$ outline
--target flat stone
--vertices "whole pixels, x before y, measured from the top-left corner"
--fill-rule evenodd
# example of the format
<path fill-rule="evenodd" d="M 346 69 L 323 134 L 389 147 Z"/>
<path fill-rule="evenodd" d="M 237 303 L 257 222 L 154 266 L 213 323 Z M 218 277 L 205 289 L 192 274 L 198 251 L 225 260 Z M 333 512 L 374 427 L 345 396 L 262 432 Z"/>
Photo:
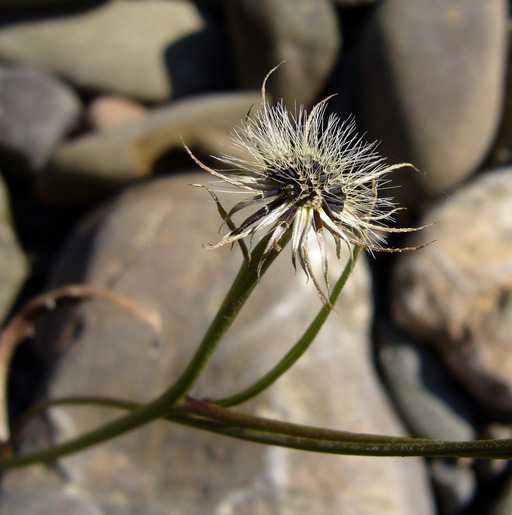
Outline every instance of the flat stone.
<path fill-rule="evenodd" d="M 362 39 L 360 63 L 361 71 L 359 120 L 362 128 L 367 130 L 370 139 L 383 140 L 379 150 L 396 162 L 405 161 L 412 162 L 422 173 L 412 174 L 409 169 L 395 174 L 396 184 L 402 184 L 400 194 L 409 205 L 416 206 L 423 195 L 436 194 L 461 182 L 478 168 L 492 144 L 502 112 L 504 77 L 507 46 L 507 2 L 503 0 L 472 0 L 447 2 L 443 0 L 389 0 L 379 3 Z"/>
<path fill-rule="evenodd" d="M 151 175 L 156 161 L 171 150 L 183 149 L 183 141 L 194 150 L 207 154 L 218 154 L 226 150 L 223 145 L 228 143 L 230 131 L 240 124 L 250 106 L 259 103 L 261 98 L 259 92 L 217 94 L 183 100 L 150 110 L 144 118 L 109 130 L 92 132 L 63 143 L 55 152 L 52 161 L 36 183 L 36 195 L 48 205 L 63 207 L 83 205 L 99 199 L 125 185 Z"/>
<path fill-rule="evenodd" d="M 85 220 L 62 251 L 51 286 L 78 281 L 111 289 L 159 312 L 162 322 L 162 339 L 156 347 L 155 334 L 138 319 L 102 301 L 92 301 L 50 319 L 38 340 L 47 357 L 49 341 L 61 357 L 49 383 L 49 396 L 77 393 L 100 394 L 145 401 L 159 394 L 182 371 L 220 303 L 241 262 L 240 249 L 207 251 L 201 245 L 218 238 L 219 216 L 206 191 L 187 185 L 209 181 L 207 174 L 197 173 L 156 180 L 131 189 Z M 169 424 L 156 423 L 77 455 L 59 460 L 59 468 L 77 491 L 90 497 L 92 506 L 99 502 L 111 512 L 190 513 L 342 513 L 348 505 L 353 513 L 428 514 L 435 513 L 422 461 L 334 456 L 302 452 L 241 442 Z M 382 434 L 403 434 L 375 374 L 371 358 L 370 331 L 371 299 L 369 272 L 363 258 L 357 265 L 334 312 L 309 350 L 286 375 L 259 397 L 237 409 L 311 425 Z M 313 285 L 292 268 L 287 248 L 260 282 L 192 394 L 199 396 L 220 397 L 251 384 L 281 358 L 301 334 L 322 305 Z M 106 409 L 52 409 L 53 434 L 60 442 L 119 415 Z M 341 261 L 330 259 L 333 281 L 347 261 L 346 253 Z M 320 257 L 311 244 L 312 263 L 320 268 Z"/>
<path fill-rule="evenodd" d="M 420 223 L 440 222 L 418 233 L 405 244 L 436 241 L 422 250 L 402 255 L 398 259 L 394 277 L 392 297 L 394 318 L 401 327 L 419 339 L 433 344 L 459 378 L 490 411 L 512 416 L 512 355 L 510 351 L 510 335 L 512 331 L 512 183 L 512 168 L 505 168 L 483 174 L 449 198 L 431 208 Z"/>
<path fill-rule="evenodd" d="M 92 8 L 45 18 L 31 18 L 3 25 L 0 29 L 0 57 L 6 61 L 30 63 L 46 68 L 61 75 L 80 87 L 96 91 L 122 94 L 150 102 L 161 102 L 176 96 L 214 89 L 225 83 L 224 64 L 225 60 L 220 31 L 206 22 L 193 2 L 182 0 L 167 1 L 161 0 L 147 0 L 143 2 L 117 0 L 103 3 Z"/>
<path fill-rule="evenodd" d="M 225 4 L 228 27 L 228 37 L 231 43 L 237 81 L 239 86 L 246 88 L 258 88 L 268 71 L 281 62 L 286 61 L 272 77 L 267 87 L 276 100 L 283 98 L 286 105 L 293 111 L 296 105 L 309 105 L 316 101 L 332 71 L 337 60 L 341 45 L 341 33 L 333 3 L 328 0 L 282 0 L 278 2 L 271 0 L 227 0 Z"/>
<path fill-rule="evenodd" d="M 44 71 L 28 67 L 12 67 L 0 66 L 0 75 L 0 155 L 2 159 L 2 168 L 14 174 L 24 171 L 34 172 L 39 171 L 45 166 L 56 146 L 73 127 L 77 122 L 82 110 L 81 103 L 75 93 L 65 84 Z"/>
<path fill-rule="evenodd" d="M 0 323 L 4 321 L 21 289 L 28 274 L 28 262 L 24 254 L 14 229 L 10 206 L 10 201 L 8 192 L 5 183 L 0 175 Z"/>

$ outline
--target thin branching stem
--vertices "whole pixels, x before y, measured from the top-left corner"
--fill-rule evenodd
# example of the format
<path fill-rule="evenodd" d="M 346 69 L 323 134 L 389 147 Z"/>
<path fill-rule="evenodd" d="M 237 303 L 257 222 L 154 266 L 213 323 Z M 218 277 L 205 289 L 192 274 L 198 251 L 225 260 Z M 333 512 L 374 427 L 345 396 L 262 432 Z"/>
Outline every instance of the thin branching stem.
<path fill-rule="evenodd" d="M 259 417 L 234 411 L 203 401 L 189 398 L 170 410 L 164 418 L 172 422 L 236 439 L 306 451 L 343 455 L 394 457 L 463 457 L 497 459 L 512 459 L 512 439 L 465 441 L 448 441 L 363 434 L 347 432 L 302 425 Z M 53 406 L 86 404 L 127 410 L 136 410 L 141 406 L 134 402 L 102 397 L 69 397 L 42 402 L 31 411 L 33 416 Z M 6 469 L 10 466 L 10 462 L 18 457 L 7 457 L 2 460 Z"/>
<path fill-rule="evenodd" d="M 329 302 L 325 303 L 313 321 L 303 335 L 282 359 L 279 363 L 255 383 L 237 394 L 229 397 L 211 402 L 223 407 L 230 407 L 243 403 L 259 394 L 271 385 L 288 370 L 292 367 L 295 362 L 302 356 L 312 343 L 332 310 L 350 274 L 361 251 L 361 247 L 354 247 L 349 260 L 335 286 L 329 299 Z"/>
<path fill-rule="evenodd" d="M 194 385 L 220 343 L 223 337 L 261 277 L 282 249 L 274 249 L 269 253 L 262 265 L 260 261 L 261 256 L 265 252 L 269 237 L 268 235 L 260 241 L 251 254 L 251 260 L 243 262 L 241 268 L 201 343 L 188 365 L 177 381 L 158 397 L 152 401 L 133 410 L 129 413 L 109 423 L 67 442 L 39 451 L 23 455 L 0 457 L 0 469 L 11 468 L 36 463 L 53 461 L 58 458 L 90 447 L 130 431 L 163 416 L 177 403 L 185 397 Z M 3 449 L 11 449 L 8 443 Z M 287 234 L 286 241 L 291 237 Z"/>

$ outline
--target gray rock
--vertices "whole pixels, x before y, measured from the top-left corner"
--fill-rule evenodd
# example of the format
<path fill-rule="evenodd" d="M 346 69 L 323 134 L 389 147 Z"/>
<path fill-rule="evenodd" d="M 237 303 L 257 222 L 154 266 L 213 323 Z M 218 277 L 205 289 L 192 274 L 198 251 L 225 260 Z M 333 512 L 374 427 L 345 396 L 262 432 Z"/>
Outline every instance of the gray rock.
<path fill-rule="evenodd" d="M 25 67 L 2 67 L 0 72 L 0 152 L 3 169 L 12 173 L 19 173 L 20 168 L 31 172 L 41 170 L 49 159 L 56 146 L 76 123 L 81 113 L 81 103 L 73 91 L 63 83 L 44 71 Z"/>
<path fill-rule="evenodd" d="M 452 2 L 448 4 L 443 0 L 388 0 L 379 4 L 362 40 L 361 56 L 360 121 L 370 138 L 382 140 L 380 151 L 394 160 L 411 162 L 424 173 L 411 174 L 410 170 L 395 174 L 396 183 L 404 185 L 398 193 L 408 205 L 416 206 L 421 195 L 438 193 L 459 183 L 477 168 L 487 153 L 493 140 L 501 114 L 506 50 L 507 1 L 503 0 Z"/>
<path fill-rule="evenodd" d="M 340 29 L 334 7 L 329 0 L 282 0 L 278 2 L 270 0 L 225 0 L 225 7 L 238 85 L 247 88 L 260 87 L 263 78 L 269 70 L 284 60 L 286 63 L 274 74 L 267 87 L 275 99 L 283 98 L 286 105 L 293 110 L 296 104 L 308 105 L 316 101 L 335 65 L 341 45 Z"/>
<path fill-rule="evenodd" d="M 435 344 L 440 353 L 460 379 L 486 407 L 512 416 L 512 356 L 510 352 L 510 335 L 512 331 L 512 205 L 512 168 L 507 168 L 483 174 L 448 200 L 440 203 L 429 211 L 422 223 L 437 221 L 437 224 L 416 234 L 408 243 L 437 240 L 425 249 L 399 256 L 394 276 L 393 309 L 395 320 L 401 327 L 421 340 Z"/>
<path fill-rule="evenodd" d="M 5 25 L 0 28 L 0 58 L 10 61 L 37 64 L 62 75 L 78 86 L 89 89 L 123 94 L 154 103 L 167 100 L 172 96 L 214 89 L 225 83 L 223 64 L 225 60 L 219 31 L 205 21 L 193 3 L 185 0 L 166 1 L 162 0 L 147 0 L 143 2 L 117 0 L 102 4 L 93 8 L 55 17 L 29 19 Z"/>
<path fill-rule="evenodd" d="M 2 178 L 0 177 L 0 324 L 9 312 L 28 274 L 28 262 L 21 247 L 14 230 L 10 207 L 10 201 L 7 190 Z"/>
<path fill-rule="evenodd" d="M 458 441 L 474 440 L 477 435 L 472 420 L 476 417 L 470 399 L 465 396 L 436 358 L 428 349 L 413 344 L 395 332 L 387 331 L 378 331 L 381 339 L 378 351 L 378 360 L 393 398 L 404 420 L 415 436 L 423 438 Z"/>
<path fill-rule="evenodd" d="M 64 143 L 57 149 L 49 166 L 36 180 L 36 195 L 48 205 L 64 207 L 83 205 L 100 198 L 122 186 L 149 176 L 157 159 L 169 151 L 183 148 L 182 137 L 188 146 L 200 152 L 216 154 L 226 150 L 222 146 L 229 141 L 229 132 L 242 121 L 249 107 L 260 102 L 260 94 L 256 92 L 219 94 L 184 100 L 151 110 L 143 119 L 109 130 L 89 133 Z"/>
<path fill-rule="evenodd" d="M 218 237 L 219 219 L 205 191 L 187 185 L 208 180 L 206 174 L 189 174 L 179 177 L 163 179 L 128 190 L 102 212 L 84 221 L 62 253 L 52 285 L 78 281 L 110 288 L 160 312 L 164 334 L 159 349 L 154 346 L 155 335 L 142 322 L 103 302 L 90 302 L 54 320 L 41 336 L 40 344 L 54 343 L 63 353 L 49 385 L 49 394 L 89 393 L 145 400 L 159 394 L 184 367 L 242 261 L 238 249 L 207 251 L 201 245 Z M 421 460 L 395 460 L 321 455 L 248 444 L 160 422 L 59 462 L 59 467 L 76 490 L 89 496 L 93 506 L 100 502 L 112 512 L 191 513 L 361 513 L 418 514 L 435 513 Z M 368 271 L 364 261 L 359 262 L 338 304 L 315 343 L 296 365 L 263 395 L 239 409 L 302 423 L 373 433 L 398 434 L 402 431 L 376 378 L 372 365 L 369 337 L 370 315 L 370 287 Z M 295 274 L 286 248 L 257 288 L 195 390 L 195 395 L 221 396 L 250 384 L 271 367 L 300 335 L 321 305 L 314 287 L 299 273 Z M 58 410 L 53 411 L 54 433 L 61 441 L 117 415 L 104 410 Z M 331 273 L 339 274 L 347 255 L 341 261 L 331 260 Z M 311 247 L 313 262 L 320 267 L 319 255 Z"/>
<path fill-rule="evenodd" d="M 452 514 L 465 513 L 470 506 L 475 496 L 477 488 L 474 471 L 471 468 L 471 460 L 454 460 L 432 459 L 430 464 L 433 482 L 435 486 L 440 507 L 440 513 Z"/>

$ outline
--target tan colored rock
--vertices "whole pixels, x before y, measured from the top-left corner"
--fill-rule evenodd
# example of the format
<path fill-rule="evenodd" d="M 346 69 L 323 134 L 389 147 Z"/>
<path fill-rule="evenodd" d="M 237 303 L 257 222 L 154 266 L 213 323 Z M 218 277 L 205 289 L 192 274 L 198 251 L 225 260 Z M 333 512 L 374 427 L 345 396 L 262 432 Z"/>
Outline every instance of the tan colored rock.
<path fill-rule="evenodd" d="M 89 133 L 64 143 L 57 149 L 50 165 L 37 179 L 36 190 L 39 198 L 52 206 L 71 206 L 82 205 L 97 199 L 122 186 L 149 176 L 157 159 L 169 151 L 183 148 L 183 141 L 197 152 L 208 154 L 218 154 L 226 150 L 224 146 L 228 141 L 230 131 L 241 122 L 251 104 L 258 104 L 261 99 L 259 92 L 240 92 L 209 95 L 180 101 L 151 110 L 144 118 L 109 130 Z"/>
<path fill-rule="evenodd" d="M 128 190 L 102 212 L 84 221 L 62 253 L 52 286 L 79 280 L 119 292 L 160 312 L 164 332 L 160 346 L 155 345 L 155 334 L 140 321 L 103 302 L 90 302 L 55 319 L 40 336 L 41 346 L 53 341 L 62 354 L 49 385 L 50 396 L 81 392 L 147 400 L 161 392 L 183 369 L 238 269 L 241 259 L 239 249 L 207 251 L 201 245 L 218 237 L 219 217 L 206 192 L 187 184 L 208 181 L 206 174 L 190 174 L 161 180 Z M 329 456 L 245 443 L 164 423 L 154 424 L 59 462 L 62 471 L 79 492 L 89 494 L 91 506 L 104 505 L 111 510 L 162 513 L 293 513 L 428 514 L 435 513 L 422 461 L 412 459 L 389 459 Z M 372 433 L 399 434 L 403 432 L 374 373 L 369 339 L 371 302 L 369 274 L 364 259 L 360 260 L 334 312 L 309 350 L 298 363 L 261 397 L 239 408 L 253 413 L 308 424 Z M 322 305 L 314 288 L 301 273 L 295 274 L 286 248 L 256 289 L 194 392 L 198 396 L 219 396 L 232 393 L 258 379 L 290 348 Z M 118 415 L 107 410 L 57 410 L 52 418 L 57 439 L 66 439 Z M 341 261 L 331 260 L 331 272 L 336 278 L 347 258 L 346 254 Z M 311 248 L 314 266 L 320 266 L 319 255 Z"/>
<path fill-rule="evenodd" d="M 395 321 L 419 339 L 435 345 L 454 371 L 480 401 L 491 409 L 512 416 L 512 344 L 510 338 L 512 331 L 512 191 L 512 168 L 506 168 L 483 174 L 447 201 L 443 201 L 429 211 L 422 223 L 437 221 L 437 224 L 416 234 L 408 243 L 436 241 L 425 249 L 400 256 L 394 276 L 393 308 Z"/>

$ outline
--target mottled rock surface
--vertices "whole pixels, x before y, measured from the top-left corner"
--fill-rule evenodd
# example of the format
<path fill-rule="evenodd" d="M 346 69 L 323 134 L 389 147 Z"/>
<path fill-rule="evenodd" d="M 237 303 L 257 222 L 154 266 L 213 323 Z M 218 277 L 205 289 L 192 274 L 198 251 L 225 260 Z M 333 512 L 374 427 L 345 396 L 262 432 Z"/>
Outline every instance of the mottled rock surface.
<path fill-rule="evenodd" d="M 52 285 L 80 280 L 122 293 L 160 313 L 164 332 L 160 347 L 155 347 L 155 334 L 142 323 L 114 307 L 95 301 L 55 319 L 42 334 L 41 345 L 53 340 L 62 356 L 50 382 L 49 393 L 54 396 L 73 393 L 103 394 L 145 400 L 160 393 L 186 364 L 240 264 L 240 251 L 224 249 L 208 252 L 200 244 L 216 239 L 220 221 L 204 190 L 191 188 L 187 184 L 205 181 L 205 174 L 189 174 L 131 189 L 109 206 L 101 220 L 97 215 L 84 222 L 64 250 Z M 434 512 L 421 461 L 331 456 L 266 447 L 226 439 L 193 430 L 157 423 L 98 447 L 59 461 L 60 469 L 79 492 L 89 498 L 89 509 L 143 511 L 154 513 L 216 512 L 221 513 L 264 513 L 268 512 L 429 514 Z M 370 284 L 365 262 L 359 262 L 334 313 L 311 348 L 293 368 L 258 399 L 242 408 L 260 415 L 303 423 L 373 433 L 398 434 L 402 431 L 375 377 L 369 344 Z M 216 396 L 232 393 L 254 381 L 282 356 L 307 325 L 321 305 L 313 284 L 307 284 L 302 274 L 295 275 L 286 249 L 262 280 L 195 390 L 196 396 Z M 67 439 L 114 416 L 105 410 L 56 410 L 52 419 L 57 439 Z M 331 261 L 332 273 L 340 273 L 343 262 Z M 316 267 L 320 257 L 312 251 Z"/>
<path fill-rule="evenodd" d="M 512 190 L 512 168 L 507 168 L 483 174 L 448 200 L 440 203 L 428 212 L 422 222 L 427 223 L 437 221 L 435 225 L 416 234 L 409 243 L 437 240 L 426 248 L 400 257 L 396 266 L 393 296 L 394 318 L 404 329 L 422 340 L 434 344 L 460 379 L 487 408 L 512 416 L 512 343 L 510 339 L 512 332 Z"/>

